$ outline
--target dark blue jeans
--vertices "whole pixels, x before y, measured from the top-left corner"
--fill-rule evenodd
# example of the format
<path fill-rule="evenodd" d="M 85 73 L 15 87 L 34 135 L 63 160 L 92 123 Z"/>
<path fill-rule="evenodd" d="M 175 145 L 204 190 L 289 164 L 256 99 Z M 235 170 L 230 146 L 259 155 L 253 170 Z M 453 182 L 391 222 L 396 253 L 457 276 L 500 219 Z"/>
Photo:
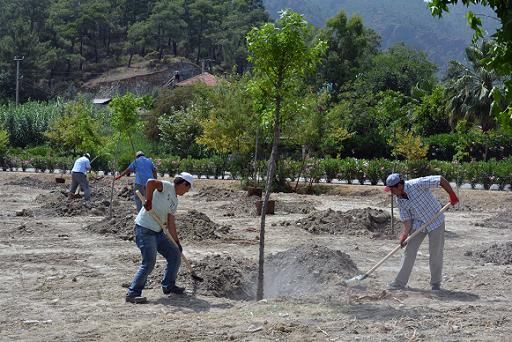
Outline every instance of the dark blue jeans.
<path fill-rule="evenodd" d="M 137 245 L 141 252 L 142 260 L 138 270 L 128 290 L 128 296 L 140 296 L 147 280 L 147 278 L 154 268 L 156 261 L 157 252 L 161 254 L 167 261 L 167 266 L 161 284 L 164 291 L 174 286 L 181 261 L 181 254 L 178 248 L 168 240 L 163 231 L 157 233 L 151 230 L 135 224 L 135 240 Z"/>
<path fill-rule="evenodd" d="M 137 184 L 135 182 L 134 187 L 134 194 L 133 194 L 137 212 L 138 213 L 141 209 L 143 205 L 142 201 L 140 200 L 136 194 L 136 191 L 139 190 L 144 197 L 146 194 L 146 190 L 145 192 L 146 187 L 145 185 Z"/>

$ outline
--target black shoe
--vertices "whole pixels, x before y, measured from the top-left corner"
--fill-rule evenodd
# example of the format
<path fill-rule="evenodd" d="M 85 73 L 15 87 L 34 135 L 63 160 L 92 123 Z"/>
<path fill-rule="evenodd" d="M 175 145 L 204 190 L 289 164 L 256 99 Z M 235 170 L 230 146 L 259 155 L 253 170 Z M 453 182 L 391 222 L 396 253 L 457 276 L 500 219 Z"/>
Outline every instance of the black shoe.
<path fill-rule="evenodd" d="M 433 284 L 431 288 L 433 292 L 434 291 L 441 291 L 441 289 L 440 284 Z"/>
<path fill-rule="evenodd" d="M 138 304 L 142 304 L 147 303 L 147 299 L 146 297 L 138 296 L 130 296 L 126 295 L 125 300 L 125 302 L 130 303 Z"/>
<path fill-rule="evenodd" d="M 185 290 L 185 288 L 174 285 L 167 289 L 162 289 L 164 294 L 166 294 L 166 295 L 171 293 L 178 294 L 183 294 Z"/>

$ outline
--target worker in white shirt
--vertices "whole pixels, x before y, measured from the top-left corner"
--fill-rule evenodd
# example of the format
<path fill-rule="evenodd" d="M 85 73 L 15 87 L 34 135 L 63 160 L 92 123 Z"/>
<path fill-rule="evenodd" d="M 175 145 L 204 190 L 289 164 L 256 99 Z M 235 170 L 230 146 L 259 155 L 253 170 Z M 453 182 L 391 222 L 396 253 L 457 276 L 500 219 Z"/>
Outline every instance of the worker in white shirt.
<path fill-rule="evenodd" d="M 90 158 L 91 158 L 89 153 L 85 153 L 85 154 L 76 160 L 73 167 L 72 172 L 72 181 L 70 189 L 68 196 L 69 199 L 72 199 L 78 186 L 84 191 L 84 201 L 90 201 L 91 197 L 91 192 L 88 181 L 87 176 L 87 172 L 91 169 Z"/>

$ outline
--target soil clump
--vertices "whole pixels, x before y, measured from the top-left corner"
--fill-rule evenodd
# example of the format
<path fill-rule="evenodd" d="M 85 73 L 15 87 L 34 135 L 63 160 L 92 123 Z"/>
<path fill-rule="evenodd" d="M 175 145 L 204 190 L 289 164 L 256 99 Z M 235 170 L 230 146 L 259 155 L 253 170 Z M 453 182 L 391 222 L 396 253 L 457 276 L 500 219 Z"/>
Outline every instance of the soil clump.
<path fill-rule="evenodd" d="M 91 224 L 85 227 L 86 230 L 98 234 L 118 237 L 123 240 L 134 241 L 134 221 L 136 216 L 134 209 L 131 205 L 120 205 L 112 209 L 112 218 L 106 216 L 103 220 Z"/>
<path fill-rule="evenodd" d="M 47 190 L 51 190 L 57 188 L 64 190 L 66 189 L 66 185 L 48 181 L 28 176 L 26 176 L 19 179 L 13 180 L 9 182 L 5 183 L 5 185 L 13 185 L 25 187 L 42 189 Z"/>
<path fill-rule="evenodd" d="M 509 212 L 502 212 L 493 216 L 480 222 L 474 224 L 478 226 L 490 228 L 505 229 L 509 229 L 512 225 L 512 218 L 509 214 Z"/>
<path fill-rule="evenodd" d="M 223 216 L 239 217 L 248 216 L 257 216 L 256 203 L 261 198 L 254 196 L 246 196 L 230 203 L 223 204 L 218 208 L 226 212 Z M 278 215 L 297 214 L 308 214 L 315 210 L 313 201 L 305 201 L 299 202 L 275 200 L 275 206 L 274 213 Z"/>
<path fill-rule="evenodd" d="M 306 217 L 296 221 L 294 224 L 314 234 L 320 234 L 325 233 L 335 235 L 342 235 L 369 236 L 373 238 L 395 238 L 395 234 L 392 233 L 390 228 L 391 218 L 390 214 L 382 210 L 370 208 L 354 209 L 343 212 L 330 209 L 323 211 L 317 211 L 312 213 Z M 293 223 L 284 221 L 280 225 L 289 225 Z"/>
<path fill-rule="evenodd" d="M 467 256 L 472 256 L 486 263 L 492 263 L 498 265 L 512 265 L 512 242 L 507 242 L 505 243 L 496 243 L 486 248 L 481 249 L 476 251 L 468 251 L 464 254 Z"/>
<path fill-rule="evenodd" d="M 191 210 L 186 213 L 178 213 L 176 216 L 176 223 L 179 237 L 183 240 L 188 241 L 192 240 L 199 241 L 206 240 L 227 238 L 226 234 L 229 233 L 230 227 L 217 224 L 209 219 L 208 216 L 195 210 Z M 92 232 L 103 235 L 115 236 L 125 240 L 134 240 L 134 227 L 136 214 L 130 202 L 120 202 L 120 204 L 113 209 L 113 218 L 106 217 L 101 221 L 88 225 L 85 229 Z"/>
<path fill-rule="evenodd" d="M 329 298 L 338 296 L 341 288 L 345 287 L 343 280 L 357 274 L 359 270 L 348 254 L 321 246 L 304 244 L 288 250 L 267 256 L 265 260 L 264 281 L 264 298 L 284 297 L 297 298 Z M 235 259 L 230 256 L 218 255 L 210 255 L 194 264 L 194 271 L 205 280 L 201 283 L 194 283 L 186 269 L 182 267 L 177 282 L 194 289 L 194 293 L 208 296 L 223 297 L 238 300 L 253 300 L 256 296 L 256 289 L 258 269 L 256 263 L 247 259 Z M 155 270 L 148 279 L 147 287 L 159 286 L 165 267 L 165 263 L 156 265 Z"/>
<path fill-rule="evenodd" d="M 338 250 L 333 250 L 326 247 L 317 245 L 303 244 L 285 251 L 274 254 L 266 258 L 265 267 L 265 282 L 264 289 L 265 297 L 327 297 L 339 295 L 340 287 L 344 287 L 343 280 L 350 277 L 360 272 L 357 267 L 348 254 Z"/>
<path fill-rule="evenodd" d="M 209 202 L 214 201 L 224 201 L 228 200 L 237 201 L 248 197 L 245 191 L 238 191 L 231 189 L 218 188 L 211 186 L 207 186 L 197 193 L 193 195 L 193 197 L 202 200 Z"/>
<path fill-rule="evenodd" d="M 212 221 L 207 215 L 196 210 L 191 210 L 186 213 L 178 213 L 176 216 L 176 222 L 179 238 L 187 241 L 194 240 L 199 241 L 213 239 L 221 239 L 226 238 L 230 230 L 230 226 L 224 225 L 220 225 Z"/>

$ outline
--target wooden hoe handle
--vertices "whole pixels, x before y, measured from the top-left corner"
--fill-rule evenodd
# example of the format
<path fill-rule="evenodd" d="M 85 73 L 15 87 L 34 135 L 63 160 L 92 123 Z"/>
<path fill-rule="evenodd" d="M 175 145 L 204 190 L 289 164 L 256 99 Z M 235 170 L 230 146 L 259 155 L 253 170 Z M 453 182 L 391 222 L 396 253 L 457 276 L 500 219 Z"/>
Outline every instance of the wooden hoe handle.
<path fill-rule="evenodd" d="M 447 203 L 444 207 L 441 208 L 439 212 L 435 215 L 428 221 L 419 228 L 417 229 L 410 235 L 408 237 L 404 242 L 405 246 L 409 240 L 410 240 L 419 234 L 430 224 L 434 221 L 445 211 L 451 206 L 451 203 Z M 390 257 L 400 249 L 403 247 L 400 243 L 397 247 L 396 247 L 391 251 L 382 259 L 374 266 L 363 275 L 363 279 L 365 278 L 374 271 L 383 263 Z"/>

